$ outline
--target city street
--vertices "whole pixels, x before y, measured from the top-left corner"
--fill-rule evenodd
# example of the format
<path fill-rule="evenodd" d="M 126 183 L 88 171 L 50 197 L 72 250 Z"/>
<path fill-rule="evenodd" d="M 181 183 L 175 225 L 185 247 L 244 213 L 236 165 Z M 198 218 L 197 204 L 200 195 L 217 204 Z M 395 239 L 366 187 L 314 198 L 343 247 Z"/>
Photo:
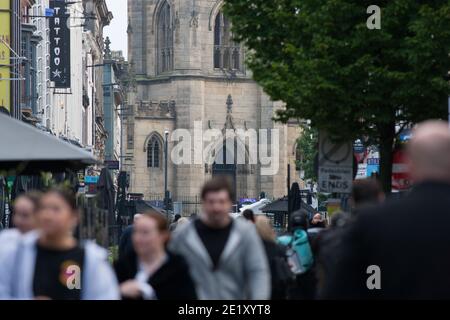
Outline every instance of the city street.
<path fill-rule="evenodd" d="M 450 245 L 450 1 L 444 0 L 428 1 L 400 0 L 371 3 L 366 1 L 274 0 L 0 0 L 0 239 L 0 300 L 180 300 L 169 308 L 171 315 L 204 318 L 277 315 L 276 300 L 450 300 L 450 259 L 445 253 Z M 243 303 L 214 305 L 193 303 L 197 300 L 237 301 Z"/>

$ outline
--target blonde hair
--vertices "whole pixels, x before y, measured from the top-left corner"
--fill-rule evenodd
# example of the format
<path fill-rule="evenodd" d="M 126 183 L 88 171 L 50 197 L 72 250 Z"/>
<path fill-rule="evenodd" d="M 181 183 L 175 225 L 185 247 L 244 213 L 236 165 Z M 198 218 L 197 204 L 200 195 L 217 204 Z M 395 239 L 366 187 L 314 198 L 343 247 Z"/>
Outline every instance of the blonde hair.
<path fill-rule="evenodd" d="M 189 222 L 189 219 L 185 217 L 180 217 L 182 218 L 178 219 L 177 223 L 177 227 L 179 224 L 180 226 Z"/>
<path fill-rule="evenodd" d="M 272 227 L 271 221 L 265 216 L 257 216 L 255 219 L 255 225 L 258 233 L 263 240 L 275 242 L 276 238 L 276 235 Z"/>

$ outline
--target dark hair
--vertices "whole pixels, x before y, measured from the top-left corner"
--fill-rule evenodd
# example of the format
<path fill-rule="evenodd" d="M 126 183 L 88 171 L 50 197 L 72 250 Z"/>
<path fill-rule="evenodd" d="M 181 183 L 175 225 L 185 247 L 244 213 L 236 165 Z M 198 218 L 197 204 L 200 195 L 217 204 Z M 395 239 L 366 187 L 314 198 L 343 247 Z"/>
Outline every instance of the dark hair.
<path fill-rule="evenodd" d="M 174 218 L 174 222 L 177 222 L 181 217 L 181 215 L 179 214 L 175 214 Z"/>
<path fill-rule="evenodd" d="M 308 213 L 303 208 L 292 213 L 290 221 L 292 230 L 299 229 L 307 230 L 309 228 L 309 224 Z"/>
<path fill-rule="evenodd" d="M 359 180 L 355 180 L 353 183 L 351 197 L 355 206 L 359 206 L 363 204 L 374 204 L 378 202 L 380 194 L 382 194 L 382 189 L 380 183 L 375 179 L 363 179 Z"/>
<path fill-rule="evenodd" d="M 54 188 L 49 190 L 43 195 L 54 194 L 58 195 L 61 199 L 62 199 L 69 205 L 72 210 L 76 211 L 77 209 L 77 203 L 76 198 L 73 192 L 67 189 L 61 188 Z"/>
<path fill-rule="evenodd" d="M 250 221 L 255 222 L 255 218 L 254 213 L 251 209 L 248 209 L 244 210 L 243 214 L 242 214 L 245 219 Z"/>
<path fill-rule="evenodd" d="M 203 187 L 201 193 L 201 197 L 203 201 L 208 193 L 223 191 L 226 191 L 228 194 L 230 199 L 234 199 L 234 193 L 230 182 L 228 177 L 224 176 L 217 176 L 206 182 Z"/>
<path fill-rule="evenodd" d="M 35 211 L 38 208 L 40 199 L 42 195 L 42 193 L 38 191 L 31 191 L 26 193 L 25 193 L 18 196 L 15 200 L 15 203 L 18 199 L 22 198 L 26 199 L 32 203 Z"/>

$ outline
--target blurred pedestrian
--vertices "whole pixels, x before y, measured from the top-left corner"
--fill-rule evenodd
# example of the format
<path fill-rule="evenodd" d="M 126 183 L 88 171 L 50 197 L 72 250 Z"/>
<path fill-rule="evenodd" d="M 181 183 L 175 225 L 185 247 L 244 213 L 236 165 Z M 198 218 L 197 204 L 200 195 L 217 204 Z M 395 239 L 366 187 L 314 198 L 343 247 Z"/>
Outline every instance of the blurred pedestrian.
<path fill-rule="evenodd" d="M 33 230 L 36 228 L 37 221 L 36 220 L 36 212 L 40 198 L 42 194 L 36 191 L 37 192 L 30 192 L 20 195 L 15 201 L 13 207 L 14 214 L 12 219 L 13 225 L 19 232 L 23 234 Z"/>
<path fill-rule="evenodd" d="M 13 209 L 12 222 L 13 228 L 4 230 L 3 232 L 0 232 L 0 243 L 5 246 L 11 241 L 17 240 L 21 235 L 33 230 L 37 227 L 36 214 L 37 209 L 39 201 L 41 194 L 38 192 L 29 192 L 21 195 L 16 198 L 14 202 Z"/>
<path fill-rule="evenodd" d="M 177 223 L 177 227 L 172 232 L 172 236 L 176 236 L 174 235 L 179 232 L 185 226 L 191 222 L 190 218 L 185 217 L 181 217 L 178 221 Z"/>
<path fill-rule="evenodd" d="M 246 220 L 250 222 L 255 223 L 255 217 L 254 213 L 251 209 L 248 209 L 244 210 L 244 211 L 242 215 Z"/>
<path fill-rule="evenodd" d="M 178 220 L 182 217 L 181 216 L 180 214 L 176 214 L 174 217 L 174 219 L 172 223 L 170 224 L 169 231 L 173 232 L 177 226 L 177 224 Z"/>
<path fill-rule="evenodd" d="M 361 211 L 346 233 L 339 254 L 343 257 L 334 268 L 323 292 L 322 298 L 361 299 L 373 298 L 394 299 L 450 299 L 450 278 L 448 274 L 450 267 L 450 257 L 447 253 L 450 243 L 449 227 L 450 223 L 450 134 L 448 124 L 440 121 L 430 121 L 419 125 L 413 132 L 412 137 L 407 147 L 410 171 L 415 186 L 405 198 L 387 201 L 383 204 Z"/>
<path fill-rule="evenodd" d="M 198 217 L 197 213 L 192 213 L 189 218 L 191 220 L 196 220 Z"/>
<path fill-rule="evenodd" d="M 313 228 L 325 228 L 326 226 L 326 221 L 323 217 L 321 213 L 315 213 L 313 216 L 312 220 L 311 218 L 310 226 L 308 226 L 312 229 Z"/>
<path fill-rule="evenodd" d="M 223 177 L 215 177 L 203 186 L 201 194 L 203 210 L 199 218 L 190 223 L 176 233 L 169 247 L 185 257 L 188 262 L 198 295 L 200 299 L 231 299 L 235 300 L 246 299 L 268 299 L 270 295 L 270 271 L 262 242 L 256 231 L 254 225 L 239 219 L 233 220 L 230 214 L 232 207 L 233 191 L 228 180 Z"/>
<path fill-rule="evenodd" d="M 313 250 L 315 258 L 315 271 L 317 282 L 316 295 L 320 296 L 328 277 L 332 270 L 340 261 L 341 257 L 339 253 L 339 249 L 342 242 L 343 234 L 351 221 L 350 213 L 339 211 L 333 214 L 328 228 L 321 232 L 313 245 Z"/>
<path fill-rule="evenodd" d="M 190 220 L 189 219 L 185 217 L 182 217 L 178 220 L 177 224 L 177 228 L 182 226 L 190 222 Z"/>
<path fill-rule="evenodd" d="M 290 299 L 313 299 L 315 296 L 316 280 L 314 270 L 314 254 L 312 250 L 312 240 L 307 231 L 309 227 L 308 214 L 304 209 L 301 209 L 292 213 L 290 224 L 291 229 L 289 233 L 278 238 L 278 243 L 279 243 L 287 247 L 288 262 L 295 277 L 294 285 L 290 289 L 288 295 Z"/>
<path fill-rule="evenodd" d="M 92 242 L 80 244 L 72 234 L 79 220 L 75 197 L 70 192 L 60 189 L 54 189 L 44 194 L 40 200 L 36 215 L 38 231 L 27 233 L 21 240 L 6 248 L 2 247 L 0 254 L 0 299 L 32 299 L 75 300 L 118 299 L 119 295 L 117 281 L 112 269 L 107 260 L 107 252 Z"/>
<path fill-rule="evenodd" d="M 350 204 L 352 209 L 352 214 L 355 216 L 358 211 L 363 209 L 369 206 L 376 205 L 382 203 L 385 199 L 385 195 L 378 180 L 374 178 L 368 179 L 360 179 L 353 182 L 350 200 Z"/>
<path fill-rule="evenodd" d="M 13 224 L 12 222 L 13 228 L 3 230 L 0 234 L 0 245 L 5 248 L 10 246 L 14 246 L 21 239 L 22 235 L 35 229 L 37 225 L 36 213 L 41 195 L 39 192 L 29 192 L 23 194 L 16 198 L 13 207 L 14 215 L 12 216 Z M 0 254 L 4 252 L 4 250 L 0 250 Z"/>
<path fill-rule="evenodd" d="M 196 299 L 196 294 L 194 285 L 189 272 L 189 268 L 183 257 L 166 251 L 165 247 L 170 235 L 168 228 L 167 221 L 161 214 L 150 212 L 142 215 L 135 223 L 132 236 L 133 244 L 133 250 L 116 262 L 115 267 L 118 279 L 120 283 L 120 290 L 123 298 L 127 299 L 166 300 L 191 300 Z"/>
<path fill-rule="evenodd" d="M 288 289 L 291 286 L 294 279 L 294 275 L 291 271 L 287 261 L 286 250 L 287 249 L 276 243 L 276 234 L 272 227 L 269 219 L 264 216 L 258 216 L 255 220 L 255 225 L 259 235 L 262 238 L 265 250 L 268 260 L 271 273 L 271 286 L 272 290 L 271 295 L 271 300 L 287 299 Z"/>
<path fill-rule="evenodd" d="M 118 248 L 118 254 L 119 258 L 126 256 L 128 253 L 132 251 L 133 243 L 132 245 L 132 240 L 133 226 L 136 221 L 143 215 L 139 213 L 138 213 L 133 216 L 133 224 L 131 225 L 127 226 L 123 232 L 120 238 Z"/>

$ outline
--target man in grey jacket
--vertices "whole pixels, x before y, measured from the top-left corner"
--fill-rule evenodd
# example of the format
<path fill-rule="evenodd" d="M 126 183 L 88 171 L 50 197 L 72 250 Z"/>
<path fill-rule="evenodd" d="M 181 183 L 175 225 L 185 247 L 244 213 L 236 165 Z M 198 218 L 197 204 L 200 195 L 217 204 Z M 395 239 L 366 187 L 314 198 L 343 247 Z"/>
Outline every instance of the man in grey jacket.
<path fill-rule="evenodd" d="M 178 230 L 170 244 L 170 250 L 185 257 L 190 267 L 191 275 L 195 283 L 198 297 L 202 299 L 228 299 L 235 300 L 246 299 L 259 300 L 270 299 L 270 273 L 266 256 L 261 240 L 252 224 L 243 220 L 233 220 L 229 213 L 232 206 L 233 191 L 227 179 L 216 177 L 206 183 L 202 190 L 203 211 L 199 218 L 189 223 Z"/>

